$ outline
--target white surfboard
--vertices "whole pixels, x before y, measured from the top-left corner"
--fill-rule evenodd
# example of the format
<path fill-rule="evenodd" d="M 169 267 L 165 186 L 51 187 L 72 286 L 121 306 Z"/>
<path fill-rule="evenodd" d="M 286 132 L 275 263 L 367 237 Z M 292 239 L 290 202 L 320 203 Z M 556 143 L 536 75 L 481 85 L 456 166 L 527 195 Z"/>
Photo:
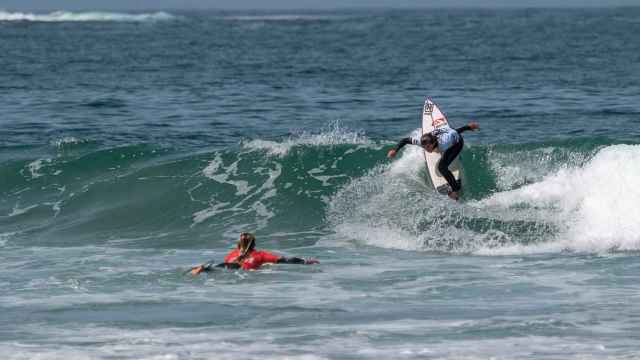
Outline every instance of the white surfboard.
<path fill-rule="evenodd" d="M 438 128 L 448 125 L 448 121 L 445 115 L 439 108 L 430 98 L 427 98 L 424 103 L 422 119 L 422 135 L 429 133 Z M 435 151 L 430 153 L 425 150 L 423 150 L 426 162 L 427 169 L 430 179 L 435 190 L 442 194 L 447 194 L 449 190 L 449 186 L 445 178 L 440 173 L 437 168 L 438 162 L 441 158 L 441 154 Z M 456 158 L 452 163 L 449 168 L 458 182 L 461 182 L 461 175 L 459 158 Z"/>

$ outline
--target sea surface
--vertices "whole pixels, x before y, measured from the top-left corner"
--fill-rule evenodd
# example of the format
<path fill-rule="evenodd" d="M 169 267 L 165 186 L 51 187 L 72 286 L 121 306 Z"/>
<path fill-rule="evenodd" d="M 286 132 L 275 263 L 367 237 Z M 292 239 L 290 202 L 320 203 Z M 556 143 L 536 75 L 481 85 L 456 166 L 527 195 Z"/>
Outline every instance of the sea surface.
<path fill-rule="evenodd" d="M 451 9 L 257 12 L 165 11 L 138 13 L 70 12 L 36 13 L 0 10 L 0 358 L 9 359 L 640 359 L 640 8 L 596 9 Z M 421 150 L 408 146 L 392 161 L 384 156 L 392 146 L 419 126 L 424 97 L 432 96 L 455 127 L 477 120 L 481 131 L 465 133 L 463 196 L 457 204 L 429 188 Z M 319 259 L 319 266 L 275 265 L 256 271 L 218 271 L 196 277 L 183 274 L 189 267 L 208 261 L 220 262 L 244 230 L 256 233 L 258 248 L 284 255 Z"/>

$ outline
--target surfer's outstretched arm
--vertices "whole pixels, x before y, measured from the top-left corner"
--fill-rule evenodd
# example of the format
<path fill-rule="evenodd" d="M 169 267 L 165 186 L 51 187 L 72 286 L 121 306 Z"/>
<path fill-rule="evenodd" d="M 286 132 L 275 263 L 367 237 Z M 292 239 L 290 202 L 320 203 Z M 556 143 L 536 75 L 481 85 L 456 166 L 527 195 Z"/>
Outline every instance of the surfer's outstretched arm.
<path fill-rule="evenodd" d="M 409 144 L 413 144 L 413 139 L 410 137 L 409 137 L 402 139 L 396 146 L 396 147 L 390 150 L 389 151 L 387 155 L 390 158 L 394 157 L 400 149 Z"/>
<path fill-rule="evenodd" d="M 460 133 L 466 131 L 479 129 L 479 123 L 475 122 L 472 122 L 462 127 L 456 129 L 457 132 Z"/>

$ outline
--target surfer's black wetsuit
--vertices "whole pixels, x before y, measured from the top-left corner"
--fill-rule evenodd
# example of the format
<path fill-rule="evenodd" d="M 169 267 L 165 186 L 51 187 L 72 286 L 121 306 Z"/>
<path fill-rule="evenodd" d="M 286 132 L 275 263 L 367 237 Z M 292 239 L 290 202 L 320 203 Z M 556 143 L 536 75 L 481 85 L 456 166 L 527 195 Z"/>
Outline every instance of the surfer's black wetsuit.
<path fill-rule="evenodd" d="M 458 141 L 443 153 L 438 163 L 438 170 L 445 178 L 450 187 L 453 192 L 457 192 L 461 189 L 461 184 L 457 181 L 452 173 L 449 169 L 449 166 L 458 155 L 461 151 L 464 145 L 464 141 L 461 135 Z"/>
<path fill-rule="evenodd" d="M 461 186 L 448 168 L 453 161 L 460 153 L 464 145 L 464 140 L 460 134 L 465 131 L 472 130 L 472 128 L 468 125 L 455 129 L 458 134 L 458 140 L 443 152 L 440 160 L 438 163 L 438 170 L 446 180 L 453 192 L 457 192 L 460 190 Z M 411 137 L 408 137 L 401 140 L 395 147 L 396 152 L 406 145 L 410 144 L 422 146 L 420 143 L 420 139 L 416 139 Z"/>

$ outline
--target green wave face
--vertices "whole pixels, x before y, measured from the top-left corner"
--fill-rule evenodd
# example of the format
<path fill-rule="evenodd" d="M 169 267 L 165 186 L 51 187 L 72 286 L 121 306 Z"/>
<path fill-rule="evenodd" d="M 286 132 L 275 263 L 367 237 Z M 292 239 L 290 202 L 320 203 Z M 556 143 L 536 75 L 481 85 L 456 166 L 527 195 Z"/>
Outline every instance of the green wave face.
<path fill-rule="evenodd" d="M 519 145 L 470 145 L 462 153 L 464 199 L 457 205 L 429 188 L 420 148 L 407 147 L 393 162 L 384 157 L 390 145 L 359 138 L 330 141 L 316 138 L 312 141 L 299 139 L 276 142 L 256 140 L 228 150 L 189 154 L 144 145 L 102 149 L 86 146 L 80 151 L 59 148 L 55 154 L 38 158 L 3 162 L 0 171 L 3 179 L 0 221 L 5 233 L 18 234 L 10 239 L 13 243 L 58 246 L 107 243 L 136 247 L 168 247 L 221 246 L 220 238 L 234 238 L 239 231 L 254 231 L 264 235 L 266 242 L 277 242 L 280 246 L 313 244 L 323 240 L 333 243 L 353 242 L 376 246 L 454 253 L 507 253 L 518 248 L 564 250 L 635 248 L 636 235 L 618 234 L 614 222 L 606 221 L 612 213 L 623 220 L 627 215 L 605 201 L 595 213 L 587 207 L 601 191 L 600 186 L 624 187 L 624 182 L 635 181 L 636 171 L 627 166 L 640 152 L 635 145 L 614 145 L 595 140 Z M 579 230 L 584 226 L 604 228 L 594 236 L 605 237 L 600 246 L 582 246 L 577 236 L 588 237 Z"/>

